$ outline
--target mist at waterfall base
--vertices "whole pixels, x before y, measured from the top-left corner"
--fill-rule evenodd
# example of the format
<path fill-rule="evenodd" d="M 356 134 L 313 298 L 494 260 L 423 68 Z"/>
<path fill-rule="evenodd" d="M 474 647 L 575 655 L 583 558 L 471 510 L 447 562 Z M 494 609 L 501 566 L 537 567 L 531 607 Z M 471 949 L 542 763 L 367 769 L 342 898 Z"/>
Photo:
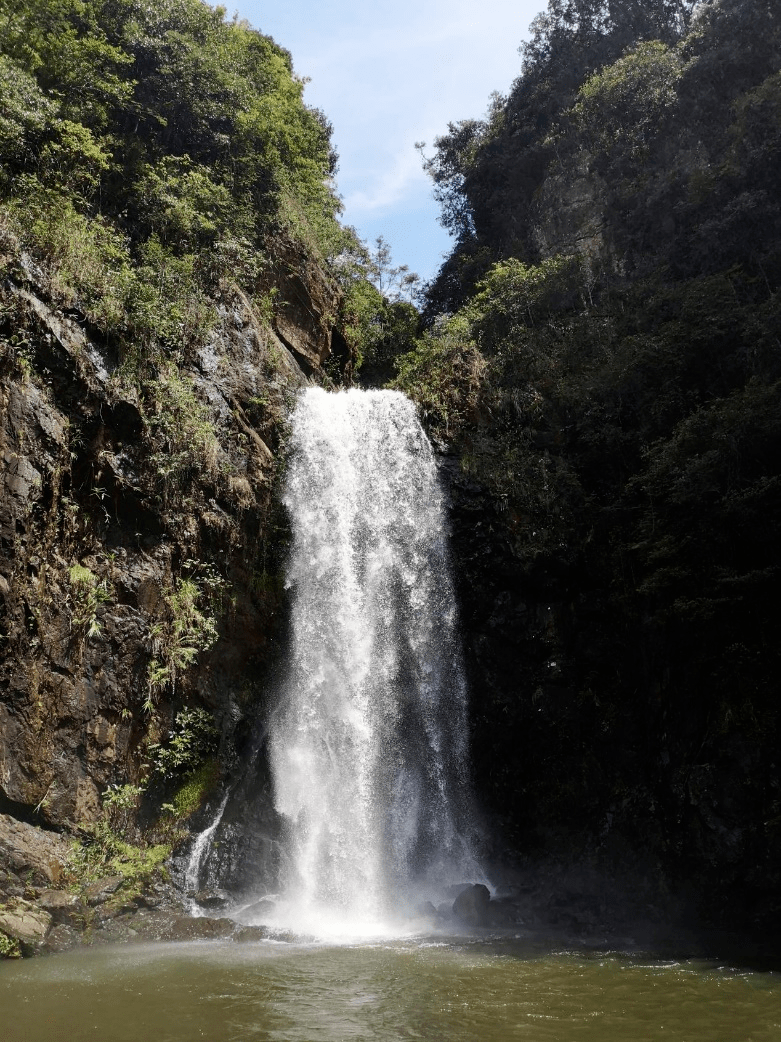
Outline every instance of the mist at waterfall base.
<path fill-rule="evenodd" d="M 331 393 L 314 388 L 302 394 L 291 418 L 291 452 L 284 499 L 291 520 L 292 543 L 286 579 L 292 594 L 291 638 L 280 706 L 271 721 L 269 744 L 276 808 L 286 822 L 281 892 L 242 916 L 329 939 L 402 933 L 422 901 L 454 900 L 448 886 L 483 880 L 475 855 L 477 833 L 468 777 L 467 706 L 448 553 L 446 518 L 433 453 L 410 400 L 395 391 L 354 391 Z"/>

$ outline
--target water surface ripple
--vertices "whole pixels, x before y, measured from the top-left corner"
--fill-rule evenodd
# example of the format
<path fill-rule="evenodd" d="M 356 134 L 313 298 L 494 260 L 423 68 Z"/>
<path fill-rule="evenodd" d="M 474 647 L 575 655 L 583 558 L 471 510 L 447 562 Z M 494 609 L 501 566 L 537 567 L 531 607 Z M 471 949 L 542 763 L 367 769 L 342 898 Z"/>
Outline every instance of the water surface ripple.
<path fill-rule="evenodd" d="M 215 943 L 140 945 L 87 949 L 58 957 L 0 965 L 0 1013 L 3 1042 L 81 1042 L 98 1039 L 102 1042 L 191 1042 L 196 1039 L 224 1042 L 327 1042 L 422 1039 L 432 1042 L 631 1042 L 776 1042 L 781 1036 L 781 979 L 777 973 L 745 971 L 702 961 L 665 961 L 623 953 L 590 953 L 544 950 L 523 941 L 416 941 L 337 947 L 262 943 L 244 946 Z"/>

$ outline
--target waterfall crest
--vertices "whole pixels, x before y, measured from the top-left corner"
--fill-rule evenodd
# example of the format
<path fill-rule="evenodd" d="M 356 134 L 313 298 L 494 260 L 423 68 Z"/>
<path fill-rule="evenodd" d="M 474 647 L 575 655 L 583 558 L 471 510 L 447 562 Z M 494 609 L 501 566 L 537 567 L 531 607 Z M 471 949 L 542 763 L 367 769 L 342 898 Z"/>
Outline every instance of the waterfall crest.
<path fill-rule="evenodd" d="M 327 393 L 316 388 L 303 393 L 292 416 L 292 445 L 284 501 L 290 513 L 293 539 L 286 580 L 292 589 L 292 632 L 283 702 L 271 728 L 270 751 L 277 809 L 289 824 L 288 896 L 303 912 L 324 909 L 352 920 L 377 920 L 391 912 L 421 881 L 453 882 L 474 875 L 475 864 L 467 838 L 473 826 L 467 769 L 467 709 L 443 506 L 432 450 L 411 402 L 399 392 L 380 391 Z"/>

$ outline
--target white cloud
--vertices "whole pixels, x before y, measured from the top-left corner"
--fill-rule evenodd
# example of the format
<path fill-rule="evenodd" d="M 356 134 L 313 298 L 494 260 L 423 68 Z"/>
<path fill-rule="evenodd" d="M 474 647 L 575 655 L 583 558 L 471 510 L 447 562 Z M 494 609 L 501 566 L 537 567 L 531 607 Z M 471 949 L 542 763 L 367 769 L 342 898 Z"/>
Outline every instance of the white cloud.
<path fill-rule="evenodd" d="M 366 0 L 293 0 L 273 6 L 256 0 L 243 0 L 238 13 L 292 52 L 295 72 L 312 79 L 305 90 L 306 103 L 322 109 L 334 126 L 334 142 L 341 159 L 337 182 L 345 203 L 345 219 L 368 237 L 375 238 L 379 221 L 385 215 L 389 229 L 409 228 L 401 243 L 392 242 L 396 259 L 431 275 L 447 242 L 436 222 L 437 212 L 413 142 L 424 139 L 431 149 L 435 137 L 445 132 L 448 123 L 484 115 L 492 91 L 506 92 L 520 71 L 519 45 L 533 17 L 546 6 L 546 0 L 419 0 L 399 0 L 391 5 L 366 4 Z M 427 258 L 423 264 L 401 250 L 417 251 Z M 415 212 L 415 221 L 405 220 L 405 213 Z"/>
<path fill-rule="evenodd" d="M 350 180 L 365 185 L 347 193 L 344 198 L 345 211 L 355 215 L 371 211 L 381 211 L 397 205 L 415 190 L 429 185 L 422 170 L 420 158 L 412 145 L 399 153 L 392 167 L 371 178 L 368 182 L 354 178 Z"/>

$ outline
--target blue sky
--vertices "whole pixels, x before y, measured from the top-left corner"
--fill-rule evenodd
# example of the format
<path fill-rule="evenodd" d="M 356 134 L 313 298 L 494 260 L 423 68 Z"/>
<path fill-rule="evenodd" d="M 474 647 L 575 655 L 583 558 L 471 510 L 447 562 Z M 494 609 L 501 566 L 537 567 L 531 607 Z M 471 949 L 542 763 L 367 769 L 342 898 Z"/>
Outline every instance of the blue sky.
<path fill-rule="evenodd" d="M 259 0 L 244 0 L 237 7 L 238 15 L 291 51 L 296 74 L 312 78 L 305 90 L 305 102 L 324 111 L 334 127 L 333 139 L 340 157 L 337 186 L 345 205 L 343 217 L 369 244 L 382 234 L 391 245 L 394 264 L 405 263 L 425 279 L 435 274 L 451 241 L 440 225 L 430 182 L 423 172 L 415 141 L 427 141 L 429 154 L 435 137 L 446 131 L 448 122 L 484 116 L 492 91 L 506 93 L 520 71 L 519 47 L 534 16 L 547 6 L 546 0 L 397 0 L 392 4 L 378 4 L 369 0 L 292 0 L 270 3 Z"/>

